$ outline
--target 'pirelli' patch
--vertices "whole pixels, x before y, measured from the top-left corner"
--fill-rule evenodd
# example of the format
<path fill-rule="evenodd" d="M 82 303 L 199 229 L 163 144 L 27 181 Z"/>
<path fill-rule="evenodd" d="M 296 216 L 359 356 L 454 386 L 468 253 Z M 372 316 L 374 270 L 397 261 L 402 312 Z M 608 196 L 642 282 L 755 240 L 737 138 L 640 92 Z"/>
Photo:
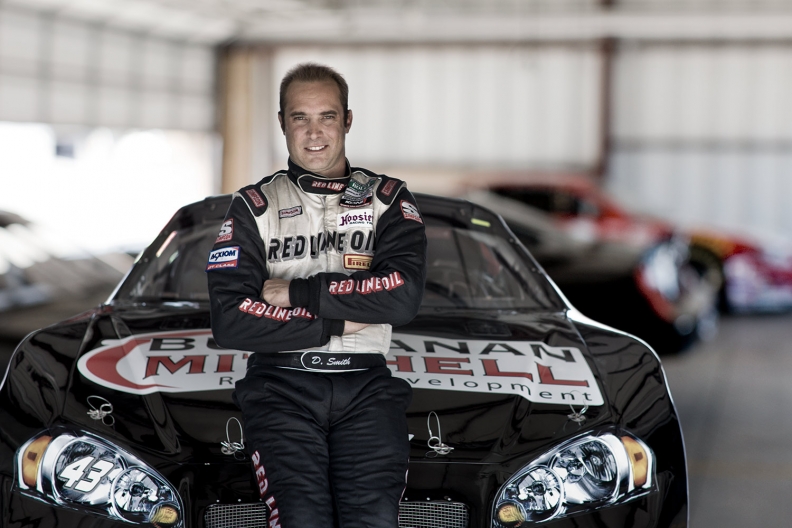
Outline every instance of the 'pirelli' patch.
<path fill-rule="evenodd" d="M 298 205 L 290 208 L 284 209 L 279 210 L 279 219 L 291 218 L 303 214 L 302 206 Z"/>
<path fill-rule="evenodd" d="M 224 222 L 221 228 L 217 238 L 215 244 L 229 241 L 233 238 L 234 222 L 232 217 Z"/>
<path fill-rule="evenodd" d="M 354 270 L 370 270 L 371 264 L 373 257 L 369 255 L 351 254 L 344 254 L 344 268 Z"/>
<path fill-rule="evenodd" d="M 418 209 L 415 205 L 403 199 L 400 203 L 402 212 L 405 219 L 412 220 L 423 224 L 423 222 Z"/>
<path fill-rule="evenodd" d="M 240 246 L 233 246 L 231 247 L 220 248 L 210 252 L 206 271 L 227 268 L 234 268 L 238 267 L 240 252 Z"/>

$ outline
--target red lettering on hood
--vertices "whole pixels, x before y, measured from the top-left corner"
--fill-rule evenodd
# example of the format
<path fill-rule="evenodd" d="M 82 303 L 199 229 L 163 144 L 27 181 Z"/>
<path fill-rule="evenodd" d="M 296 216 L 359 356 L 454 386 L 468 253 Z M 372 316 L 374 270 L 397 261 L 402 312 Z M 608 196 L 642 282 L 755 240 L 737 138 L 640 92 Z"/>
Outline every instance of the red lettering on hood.
<path fill-rule="evenodd" d="M 135 383 L 121 376 L 117 369 L 117 365 L 130 353 L 138 346 L 152 341 L 153 337 L 149 337 L 132 339 L 122 345 L 111 347 L 96 354 L 91 357 L 86 361 L 85 366 L 89 372 L 106 382 L 122 387 L 135 390 L 142 390 L 154 388 L 173 388 L 171 385 L 151 384 L 144 385 Z M 181 336 L 199 335 L 206 332 L 190 332 L 179 335 Z"/>

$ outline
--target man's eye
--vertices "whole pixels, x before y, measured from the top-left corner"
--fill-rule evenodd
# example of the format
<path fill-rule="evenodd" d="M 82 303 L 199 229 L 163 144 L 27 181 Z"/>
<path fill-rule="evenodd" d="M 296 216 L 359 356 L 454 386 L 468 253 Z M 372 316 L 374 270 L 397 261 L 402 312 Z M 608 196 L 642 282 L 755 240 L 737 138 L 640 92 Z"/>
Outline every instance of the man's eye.
<path fill-rule="evenodd" d="M 329 115 L 325 116 L 323 116 L 324 119 L 329 120 L 335 119 L 335 116 Z"/>

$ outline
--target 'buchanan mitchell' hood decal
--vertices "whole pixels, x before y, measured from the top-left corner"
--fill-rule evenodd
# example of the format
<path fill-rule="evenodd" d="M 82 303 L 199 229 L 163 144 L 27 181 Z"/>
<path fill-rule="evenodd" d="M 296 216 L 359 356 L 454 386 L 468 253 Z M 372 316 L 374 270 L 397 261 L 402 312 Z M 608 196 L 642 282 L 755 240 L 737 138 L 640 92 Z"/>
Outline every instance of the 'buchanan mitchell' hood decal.
<path fill-rule="evenodd" d="M 580 350 L 573 347 L 553 347 L 541 342 L 482 340 L 454 340 L 418 335 L 393 333 L 388 363 L 395 376 L 403 378 L 414 388 L 518 395 L 533 402 L 567 405 L 571 403 L 597 406 L 605 403 L 594 375 Z M 244 376 L 249 352 L 223 349 L 215 343 L 209 330 L 149 333 L 121 339 L 105 340 L 101 346 L 83 355 L 77 364 L 80 373 L 95 383 L 127 393 L 180 392 L 233 389 L 236 381 Z"/>

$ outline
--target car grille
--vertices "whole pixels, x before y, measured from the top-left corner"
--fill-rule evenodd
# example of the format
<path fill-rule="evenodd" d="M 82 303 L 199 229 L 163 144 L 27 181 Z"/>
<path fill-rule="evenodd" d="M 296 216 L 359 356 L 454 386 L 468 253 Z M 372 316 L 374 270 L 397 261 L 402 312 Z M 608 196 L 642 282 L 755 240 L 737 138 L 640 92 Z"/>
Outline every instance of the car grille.
<path fill-rule="evenodd" d="M 207 509 L 204 518 L 204 523 L 206 528 L 258 528 L 267 526 L 267 509 L 264 503 L 253 503 L 251 504 L 237 504 L 233 505 L 219 504 L 210 505 Z"/>
<path fill-rule="evenodd" d="M 459 502 L 437 501 L 401 502 L 399 510 L 399 528 L 468 528 L 469 513 L 466 505 Z"/>
<path fill-rule="evenodd" d="M 469 512 L 466 505 L 458 502 L 438 501 L 428 501 L 424 502 L 401 502 L 399 510 L 399 528 L 467 528 L 469 521 Z M 267 513 L 266 506 L 262 503 L 229 505 L 219 504 L 208 506 L 204 518 L 205 528 L 262 528 L 267 527 Z"/>

